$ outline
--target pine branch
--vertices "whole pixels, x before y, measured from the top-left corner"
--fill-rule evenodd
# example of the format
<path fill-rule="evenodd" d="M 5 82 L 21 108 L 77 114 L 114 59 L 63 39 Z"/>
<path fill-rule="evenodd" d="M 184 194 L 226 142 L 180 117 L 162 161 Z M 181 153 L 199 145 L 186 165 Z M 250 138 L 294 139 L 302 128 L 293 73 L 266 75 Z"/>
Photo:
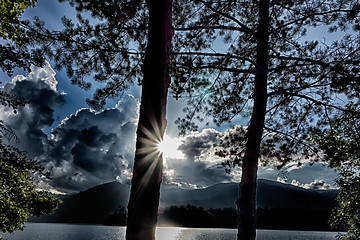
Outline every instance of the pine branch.
<path fill-rule="evenodd" d="M 316 147 L 312 146 L 306 142 L 302 140 L 297 138 L 295 135 L 280 131 L 266 126 L 264 126 L 264 130 L 278 134 L 282 135 L 291 139 L 292 141 L 297 142 L 302 145 L 306 148 L 310 150 L 314 153 L 315 153 L 319 160 L 324 160 L 322 156 L 318 153 L 318 149 Z"/>
<path fill-rule="evenodd" d="M 181 65 L 177 65 L 177 67 L 187 69 L 213 69 L 218 70 L 222 72 L 227 72 L 243 74 L 255 74 L 254 69 L 251 68 L 247 69 L 240 69 L 233 67 L 235 68 L 230 68 L 222 67 L 218 65 L 209 65 L 193 66 Z"/>
<path fill-rule="evenodd" d="M 210 26 L 205 25 L 201 26 L 192 26 L 184 27 L 174 28 L 175 31 L 185 31 L 202 30 L 222 30 L 237 31 L 241 32 L 248 33 L 248 29 L 245 29 L 241 27 L 227 26 Z"/>
<path fill-rule="evenodd" d="M 306 15 L 298 11 L 296 10 L 298 9 L 291 9 L 286 7 L 282 5 L 277 2 L 277 4 L 281 7 L 290 11 L 298 12 L 296 13 L 299 14 L 303 16 L 303 17 L 296 19 L 293 20 L 289 22 L 285 23 L 274 29 L 274 32 L 278 31 L 278 30 L 294 24 L 296 24 L 298 23 L 317 16 L 323 16 L 336 13 L 349 13 L 352 11 L 350 10 L 340 9 L 340 8 L 335 10 L 331 10 L 324 12 L 317 12 L 310 14 L 306 14 Z"/>
<path fill-rule="evenodd" d="M 255 32 L 253 30 L 242 23 L 237 19 L 234 17 L 220 11 L 211 6 L 209 3 L 202 0 L 200 0 L 198 1 L 202 3 L 213 12 L 233 21 L 241 27 L 245 32 L 250 34 L 254 36 L 256 36 Z"/>
<path fill-rule="evenodd" d="M 204 66 L 199 66 L 196 68 L 203 69 L 215 69 L 220 71 L 227 72 L 243 74 L 255 74 L 255 70 L 250 68 L 251 69 L 246 69 L 230 68 L 222 67 L 218 65 L 202 65 Z"/>
<path fill-rule="evenodd" d="M 273 59 L 286 60 L 292 60 L 300 62 L 306 62 L 313 63 L 324 66 L 328 66 L 330 64 L 323 61 L 315 59 L 307 58 L 296 57 L 288 56 L 272 55 L 268 56 Z"/>
<path fill-rule="evenodd" d="M 304 99 L 308 100 L 309 101 L 314 103 L 314 104 L 326 107 L 333 108 L 339 110 L 343 112 L 348 112 L 350 111 L 345 108 L 342 108 L 338 106 L 337 106 L 327 103 L 320 101 L 309 96 L 297 93 L 289 93 L 290 96 L 298 97 Z M 359 112 L 358 114 L 360 114 Z"/>
<path fill-rule="evenodd" d="M 215 57 L 219 57 L 230 58 L 239 60 L 246 61 L 254 65 L 255 65 L 254 59 L 253 61 L 252 59 L 245 57 L 240 57 L 242 56 L 228 54 L 216 53 L 198 52 L 173 52 L 170 54 L 175 55 L 189 55 L 204 56 Z"/>
<path fill-rule="evenodd" d="M 297 92 L 299 92 L 303 90 L 311 88 L 326 87 L 331 85 L 331 82 L 320 84 L 318 83 L 322 80 L 319 80 L 309 84 L 305 84 L 301 86 L 297 87 L 289 88 L 281 88 L 275 91 L 271 92 L 268 93 L 268 97 L 276 95 L 292 95 L 292 93 Z"/>

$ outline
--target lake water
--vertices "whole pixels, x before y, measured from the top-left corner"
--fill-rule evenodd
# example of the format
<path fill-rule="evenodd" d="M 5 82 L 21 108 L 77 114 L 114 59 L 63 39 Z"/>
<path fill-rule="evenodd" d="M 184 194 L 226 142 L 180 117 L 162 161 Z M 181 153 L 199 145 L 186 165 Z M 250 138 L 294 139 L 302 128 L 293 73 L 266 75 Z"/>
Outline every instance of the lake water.
<path fill-rule="evenodd" d="M 0 234 L 0 236 L 10 240 L 125 240 L 125 227 L 118 227 L 95 225 L 58 224 L 44 223 L 27 223 L 24 231 L 19 231 L 12 234 Z M 231 240 L 236 239 L 236 229 L 200 229 L 188 228 L 166 227 L 157 227 L 157 240 Z M 257 230 L 257 240 L 334 240 L 337 233 L 331 232 L 318 232 L 296 231 L 262 230 Z"/>

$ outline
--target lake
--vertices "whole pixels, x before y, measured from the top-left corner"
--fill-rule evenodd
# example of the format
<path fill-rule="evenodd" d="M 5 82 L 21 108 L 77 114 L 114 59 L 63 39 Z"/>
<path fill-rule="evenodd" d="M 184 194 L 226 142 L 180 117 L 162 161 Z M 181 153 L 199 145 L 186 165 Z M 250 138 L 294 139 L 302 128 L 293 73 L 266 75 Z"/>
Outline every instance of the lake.
<path fill-rule="evenodd" d="M 58 224 L 46 223 L 27 223 L 24 231 L 15 232 L 14 234 L 0 234 L 0 236 L 10 240 L 125 240 L 125 227 L 117 227 L 97 225 Z M 164 227 L 157 227 L 157 240 L 229 240 L 236 239 L 236 229 L 212 229 L 198 228 L 200 229 L 190 228 Z M 337 233 L 331 232 L 294 231 L 264 230 L 257 230 L 257 240 L 334 240 Z"/>

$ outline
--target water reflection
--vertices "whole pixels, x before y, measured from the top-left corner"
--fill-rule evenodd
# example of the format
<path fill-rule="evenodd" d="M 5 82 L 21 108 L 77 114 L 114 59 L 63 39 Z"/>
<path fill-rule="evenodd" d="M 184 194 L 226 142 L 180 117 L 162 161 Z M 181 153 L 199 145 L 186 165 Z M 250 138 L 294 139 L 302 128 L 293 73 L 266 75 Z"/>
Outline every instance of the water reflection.
<path fill-rule="evenodd" d="M 54 224 L 45 223 L 28 223 L 24 231 L 16 232 L 13 234 L 4 234 L 0 233 L 0 237 L 3 237 L 9 240 L 125 240 L 125 227 L 113 227 L 97 225 Z M 237 229 L 213 229 L 189 228 L 167 227 L 158 227 L 156 232 L 157 240 L 231 240 L 236 239 Z M 257 240 L 335 240 L 336 233 L 332 232 L 316 232 L 269 230 L 257 230 Z"/>
<path fill-rule="evenodd" d="M 183 230 L 184 232 L 185 228 L 175 227 L 157 227 L 156 236 L 157 240 L 162 240 L 160 239 L 167 240 L 178 240 L 179 238 L 180 235 L 181 237 Z"/>
<path fill-rule="evenodd" d="M 185 228 L 163 227 L 165 228 L 157 227 L 157 240 L 205 240 L 209 239 L 214 240 L 227 240 L 227 239 L 231 240 L 236 239 L 236 230 L 232 229 L 215 229 L 193 228 Z"/>

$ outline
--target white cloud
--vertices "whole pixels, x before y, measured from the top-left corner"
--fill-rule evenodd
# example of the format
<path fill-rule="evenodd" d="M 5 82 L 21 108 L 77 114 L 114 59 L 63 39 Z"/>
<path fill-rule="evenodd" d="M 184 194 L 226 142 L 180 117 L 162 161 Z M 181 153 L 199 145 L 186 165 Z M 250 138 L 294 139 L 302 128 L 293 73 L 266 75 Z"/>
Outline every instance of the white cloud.
<path fill-rule="evenodd" d="M 47 61 L 45 61 L 44 66 L 40 68 L 32 65 L 30 68 L 31 70 L 30 74 L 26 77 L 27 80 L 32 81 L 38 81 L 40 80 L 44 82 L 49 85 L 51 89 L 55 92 L 57 92 L 57 91 L 56 87 L 58 83 L 55 77 L 56 73 L 52 68 L 49 62 Z"/>
<path fill-rule="evenodd" d="M 321 180 L 317 179 L 312 182 L 304 184 L 303 184 L 298 181 L 294 179 L 291 181 L 291 185 L 297 186 L 300 187 L 307 189 L 324 190 L 335 189 L 331 185 L 327 183 L 323 180 Z"/>
<path fill-rule="evenodd" d="M 279 177 L 277 177 L 277 182 L 286 183 L 287 181 L 287 179 Z M 294 184 L 293 183 L 293 185 L 294 185 Z"/>

